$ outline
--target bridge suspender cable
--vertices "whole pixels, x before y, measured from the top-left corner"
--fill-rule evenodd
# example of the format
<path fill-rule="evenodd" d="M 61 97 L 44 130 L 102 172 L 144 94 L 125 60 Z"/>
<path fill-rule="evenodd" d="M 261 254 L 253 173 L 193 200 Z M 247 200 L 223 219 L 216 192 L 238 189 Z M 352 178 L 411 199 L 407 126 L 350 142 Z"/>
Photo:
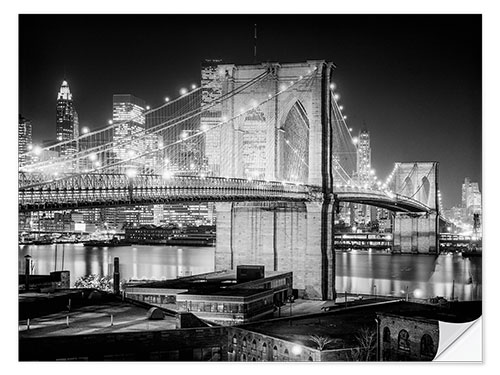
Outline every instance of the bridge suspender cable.
<path fill-rule="evenodd" d="M 204 130 L 189 136 L 180 141 L 178 140 L 159 148 L 137 155 L 137 156 L 104 166 L 92 169 L 92 172 L 99 172 L 106 169 L 119 165 L 130 162 L 137 159 L 153 153 L 161 151 L 171 146 L 188 140 L 199 135 L 208 132 Z M 50 183 L 73 177 L 80 175 L 80 173 L 70 173 L 65 175 L 58 178 L 54 178 L 48 181 L 42 181 L 22 186 L 22 189 L 26 189 L 44 185 Z M 247 110 L 241 113 L 226 121 L 224 121 L 212 127 L 210 130 L 221 126 L 234 120 L 235 119 L 244 115 L 255 109 L 255 107 Z M 299 82 L 295 82 L 295 83 L 289 86 L 284 90 L 281 91 L 258 104 L 257 107 L 262 105 L 272 100 L 279 95 L 281 95 L 288 90 Z"/>
<path fill-rule="evenodd" d="M 73 161 L 104 149 L 108 146 L 119 147 L 135 141 L 140 140 L 146 137 L 168 129 L 199 115 L 223 101 L 238 94 L 259 81 L 270 73 L 265 72 L 260 75 L 222 96 L 210 104 L 183 114 L 182 120 L 172 119 L 156 125 L 148 130 L 142 129 L 130 135 L 130 136 L 139 135 L 135 138 L 131 139 L 126 138 L 117 142 L 118 141 L 111 141 L 103 145 L 100 145 L 83 151 L 76 154 L 71 154 L 58 159 L 58 163 Z M 51 166 L 51 162 L 49 161 L 24 166 L 23 169 L 42 168 L 46 166 Z M 133 120 L 129 120 L 115 124 L 106 128 L 87 135 L 85 137 L 96 134 L 105 130 L 114 129 Z M 76 142 L 76 139 L 62 142 L 55 145 L 45 148 L 45 150 L 52 149 L 72 142 Z M 163 105 L 158 108 L 163 108 L 167 105 Z M 174 101 L 180 100 L 182 98 L 179 98 Z M 148 114 L 152 112 L 151 110 Z"/>

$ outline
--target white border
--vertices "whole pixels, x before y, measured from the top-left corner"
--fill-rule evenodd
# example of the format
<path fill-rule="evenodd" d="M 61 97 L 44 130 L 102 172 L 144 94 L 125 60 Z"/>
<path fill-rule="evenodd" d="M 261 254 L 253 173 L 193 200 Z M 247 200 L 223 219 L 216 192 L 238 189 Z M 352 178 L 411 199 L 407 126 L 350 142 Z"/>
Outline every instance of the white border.
<path fill-rule="evenodd" d="M 17 226 L 16 213 L 17 167 L 16 122 L 18 113 L 18 61 L 17 14 L 22 13 L 300 13 L 483 13 L 483 81 L 484 85 L 483 170 L 483 196 L 485 233 L 483 265 L 483 295 L 485 299 L 484 325 L 489 334 L 484 336 L 484 365 L 471 367 L 461 364 L 448 364 L 436 370 L 468 374 L 472 371 L 491 370 L 498 355 L 495 350 L 498 319 L 495 312 L 498 289 L 493 287 L 498 282 L 495 277 L 498 266 L 499 241 L 492 238 L 498 231 L 497 224 L 500 211 L 497 194 L 500 185 L 498 180 L 499 98 L 498 94 L 500 61 L 498 55 L 500 20 L 496 1 L 455 1 L 423 0 L 411 2 L 377 0 L 351 1 L 282 1 L 254 0 L 242 6 L 235 5 L 236 1 L 146 1 L 104 1 L 88 0 L 84 2 L 20 0 L 7 5 L 4 1 L 0 12 L 2 77 L 1 103 L 6 111 L 2 125 L 2 180 L 1 189 L 2 195 L 1 216 L 2 250 L 6 256 L 3 263 L 8 272 L 4 278 L 7 282 L 2 294 L 2 317 L 3 329 L 1 354 L 3 371 L 21 373 L 28 372 L 45 373 L 68 370 L 77 374 L 103 369 L 129 373 L 147 370 L 214 373 L 228 371 L 242 373 L 266 370 L 271 372 L 284 371 L 288 373 L 307 370 L 299 364 L 257 364 L 257 367 L 239 365 L 233 368 L 228 364 L 117 363 L 101 364 L 97 363 L 66 365 L 43 364 L 17 363 L 17 302 Z M 442 366 L 442 364 L 411 364 L 407 363 L 394 365 L 370 364 L 333 364 L 317 364 L 317 370 L 334 371 L 345 371 L 349 365 L 349 371 L 377 373 L 419 373 L 427 370 L 421 366 Z M 329 366 L 343 366 L 333 369 Z M 491 278 L 491 285 L 486 279 Z"/>

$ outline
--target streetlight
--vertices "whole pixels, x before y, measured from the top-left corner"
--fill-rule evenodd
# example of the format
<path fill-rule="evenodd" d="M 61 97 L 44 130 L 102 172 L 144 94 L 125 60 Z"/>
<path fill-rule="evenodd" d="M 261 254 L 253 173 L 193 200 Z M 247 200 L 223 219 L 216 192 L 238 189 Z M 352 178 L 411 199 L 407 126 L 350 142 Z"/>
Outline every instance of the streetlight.
<path fill-rule="evenodd" d="M 163 178 L 167 180 L 171 179 L 173 175 L 173 174 L 170 170 L 166 169 L 163 173 Z"/>
<path fill-rule="evenodd" d="M 406 302 L 410 301 L 409 300 L 409 286 L 407 285 L 405 289 L 406 289 Z"/>
<path fill-rule="evenodd" d="M 127 169 L 126 173 L 127 177 L 131 178 L 131 179 L 136 177 L 137 175 L 137 170 L 135 169 Z"/>
<path fill-rule="evenodd" d="M 40 146 L 36 145 L 34 146 L 33 147 L 33 153 L 38 156 L 39 155 L 42 153 L 42 148 Z"/>
<path fill-rule="evenodd" d="M 380 320 L 377 318 L 375 318 L 376 326 L 376 342 L 377 340 L 376 347 L 376 361 L 377 361 L 381 360 L 379 358 L 380 345 L 379 340 L 379 332 Z"/>
<path fill-rule="evenodd" d="M 290 304 L 290 316 L 292 316 L 292 310 L 293 296 L 289 296 L 288 299 L 288 300 Z"/>
<path fill-rule="evenodd" d="M 86 127 L 82 127 L 82 134 L 88 134 L 90 132 L 89 128 L 85 126 Z"/>
<path fill-rule="evenodd" d="M 296 355 L 294 356 L 299 356 L 302 352 L 302 347 L 296 344 L 292 347 L 291 352 L 292 350 L 292 354 Z"/>

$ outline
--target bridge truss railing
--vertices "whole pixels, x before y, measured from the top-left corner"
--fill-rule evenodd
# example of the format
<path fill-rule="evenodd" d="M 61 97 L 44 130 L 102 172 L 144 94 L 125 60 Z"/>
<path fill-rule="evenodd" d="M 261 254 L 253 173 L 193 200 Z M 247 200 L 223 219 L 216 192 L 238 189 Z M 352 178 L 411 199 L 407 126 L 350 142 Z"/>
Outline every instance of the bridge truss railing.
<path fill-rule="evenodd" d="M 218 177 L 178 176 L 168 179 L 158 175 L 138 175 L 133 178 L 117 174 L 90 174 L 58 180 L 52 183 L 32 188 L 19 190 L 19 207 L 21 211 L 26 211 L 67 209 L 79 207 L 100 207 L 133 204 L 159 204 L 183 201 L 209 201 L 213 202 L 222 201 L 306 201 L 321 200 L 321 188 L 290 183 Z"/>
<path fill-rule="evenodd" d="M 403 204 L 412 206 L 415 210 L 419 210 L 422 212 L 429 212 L 430 208 L 421 202 L 413 198 L 400 194 L 396 194 L 387 190 L 381 189 L 367 189 L 361 186 L 353 185 L 337 185 L 334 189 L 334 193 L 339 194 L 339 199 L 354 200 L 359 199 L 360 201 L 369 199 L 390 202 L 396 204 Z"/>

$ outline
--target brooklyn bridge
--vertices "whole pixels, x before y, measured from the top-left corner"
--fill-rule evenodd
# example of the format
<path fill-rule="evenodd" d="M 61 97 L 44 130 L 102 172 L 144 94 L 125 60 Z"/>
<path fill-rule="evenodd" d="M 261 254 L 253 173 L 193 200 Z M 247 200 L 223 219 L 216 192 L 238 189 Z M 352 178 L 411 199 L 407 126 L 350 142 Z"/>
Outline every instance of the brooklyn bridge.
<path fill-rule="evenodd" d="M 297 63 L 266 63 L 250 65 L 219 64 L 217 73 L 209 83 L 181 92 L 180 96 L 138 115 L 145 118 L 145 128 L 133 127 L 133 120 L 111 123 L 97 130 L 65 139 L 42 150 L 59 154 L 56 159 L 37 160 L 40 149 L 29 151 L 30 162 L 21 166 L 19 173 L 19 212 L 52 211 L 99 207 L 163 204 L 186 202 L 215 202 L 217 218 L 216 270 L 233 269 L 239 264 L 260 264 L 271 270 L 293 270 L 294 284 L 304 298 L 335 299 L 334 221 L 340 202 L 365 204 L 394 211 L 394 249 L 401 252 L 436 253 L 440 220 L 437 162 L 396 162 L 392 173 L 385 182 L 360 180 L 357 175 L 357 147 L 340 104 L 334 81 L 335 66 L 328 61 L 315 60 Z"/>

